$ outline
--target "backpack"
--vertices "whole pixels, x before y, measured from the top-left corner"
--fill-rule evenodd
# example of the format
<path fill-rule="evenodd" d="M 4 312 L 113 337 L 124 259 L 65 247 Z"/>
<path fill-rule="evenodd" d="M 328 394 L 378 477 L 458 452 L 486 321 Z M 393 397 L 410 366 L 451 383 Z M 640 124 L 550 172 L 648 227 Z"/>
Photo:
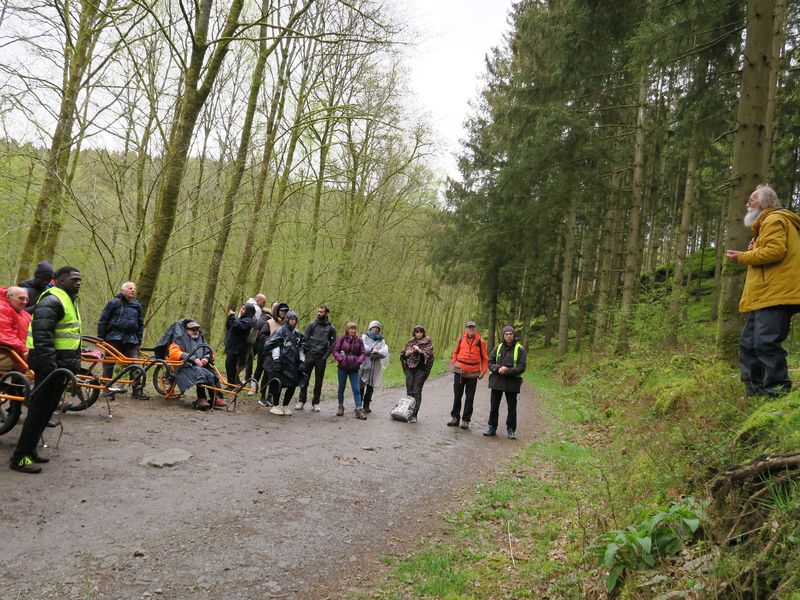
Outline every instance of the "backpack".
<path fill-rule="evenodd" d="M 405 422 L 408 422 L 413 414 L 413 411 L 416 405 L 416 400 L 412 397 L 407 395 L 400 399 L 393 409 L 392 409 L 390 414 L 392 419 Z"/>
<path fill-rule="evenodd" d="M 248 333 L 246 340 L 247 344 L 251 346 L 255 344 L 255 343 L 258 338 L 259 330 L 257 324 L 254 324 Z"/>

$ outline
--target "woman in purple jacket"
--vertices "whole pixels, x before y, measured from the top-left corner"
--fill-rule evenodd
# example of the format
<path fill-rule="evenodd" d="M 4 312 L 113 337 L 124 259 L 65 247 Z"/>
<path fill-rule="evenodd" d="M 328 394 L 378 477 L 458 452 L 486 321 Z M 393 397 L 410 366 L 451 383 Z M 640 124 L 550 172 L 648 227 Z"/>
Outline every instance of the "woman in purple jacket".
<path fill-rule="evenodd" d="M 355 417 L 364 421 L 367 417 L 362 408 L 362 401 L 360 392 L 359 373 L 360 367 L 366 358 L 366 352 L 363 342 L 357 333 L 358 329 L 356 323 L 351 322 L 346 325 L 344 334 L 336 340 L 332 353 L 338 365 L 338 405 L 337 416 L 344 416 L 344 391 L 348 378 L 354 397 L 356 410 Z"/>

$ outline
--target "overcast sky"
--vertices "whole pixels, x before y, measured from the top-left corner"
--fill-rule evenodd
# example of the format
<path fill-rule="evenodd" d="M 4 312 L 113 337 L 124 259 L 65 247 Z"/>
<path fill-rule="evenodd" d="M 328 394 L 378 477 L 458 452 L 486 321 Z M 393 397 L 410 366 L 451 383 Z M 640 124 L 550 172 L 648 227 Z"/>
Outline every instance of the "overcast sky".
<path fill-rule="evenodd" d="M 504 33 L 508 30 L 507 17 L 513 0 L 397 0 L 408 11 L 412 27 L 420 32 L 419 44 L 408 52 L 411 85 L 422 108 L 430 113 L 431 121 L 442 141 L 444 154 L 438 162 L 445 175 L 457 175 L 453 154 L 458 152 L 459 140 L 464 137 L 463 123 L 469 112 L 469 102 L 478 95 L 485 70 L 484 58 L 493 46 L 500 45 Z"/>

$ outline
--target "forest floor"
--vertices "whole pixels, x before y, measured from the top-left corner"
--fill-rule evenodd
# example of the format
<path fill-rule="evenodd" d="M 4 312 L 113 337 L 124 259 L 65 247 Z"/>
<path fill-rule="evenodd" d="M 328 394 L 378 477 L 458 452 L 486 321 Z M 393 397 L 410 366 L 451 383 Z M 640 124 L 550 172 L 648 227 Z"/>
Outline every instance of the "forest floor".
<path fill-rule="evenodd" d="M 121 395 L 113 404 L 113 418 L 108 418 L 103 400 L 85 412 L 66 414 L 59 449 L 43 449 L 53 458 L 40 475 L 18 474 L 0 465 L 0 599 L 35 598 L 341 598 L 352 588 L 369 590 L 371 577 L 383 569 L 380 557 L 409 551 L 420 536 L 441 527 L 443 515 L 458 509 L 460 492 L 489 476 L 500 461 L 537 436 L 534 421 L 539 408 L 531 388 L 525 385 L 519 401 L 519 441 L 481 436 L 488 418 L 488 391 L 484 380 L 479 383 L 471 431 L 446 427 L 452 400 L 452 377 L 443 377 L 427 382 L 418 424 L 392 422 L 388 413 L 403 390 L 377 391 L 368 421 L 356 421 L 349 389 L 345 417 L 335 417 L 335 392 L 325 391 L 320 413 L 297 411 L 290 418 L 272 415 L 251 400 L 231 414 L 221 410 L 210 414 L 193 411 L 188 403 L 157 398 L 142 403 Z M 172 467 L 144 467 L 144 458 L 172 448 L 188 451 L 193 457 Z M 20 427 L 0 438 L 0 460 L 7 461 Z M 55 443 L 55 430 L 47 430 L 50 443 Z"/>

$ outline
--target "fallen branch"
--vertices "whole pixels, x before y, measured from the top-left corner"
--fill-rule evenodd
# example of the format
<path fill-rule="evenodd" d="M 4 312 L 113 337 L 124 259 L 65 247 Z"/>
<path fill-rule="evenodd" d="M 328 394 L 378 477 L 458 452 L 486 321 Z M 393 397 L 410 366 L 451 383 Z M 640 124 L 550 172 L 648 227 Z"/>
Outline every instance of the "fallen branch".
<path fill-rule="evenodd" d="M 513 567 L 516 568 L 516 565 L 513 550 L 511 538 L 510 527 L 510 521 L 507 521 L 507 527 L 508 541 L 512 563 Z"/>
<path fill-rule="evenodd" d="M 764 475 L 770 474 L 777 471 L 792 471 L 800 469 L 800 452 L 782 455 L 772 455 L 758 458 L 748 465 L 729 468 L 726 472 L 716 477 L 710 484 L 712 497 L 719 501 L 726 497 L 735 483 L 752 480 Z"/>

